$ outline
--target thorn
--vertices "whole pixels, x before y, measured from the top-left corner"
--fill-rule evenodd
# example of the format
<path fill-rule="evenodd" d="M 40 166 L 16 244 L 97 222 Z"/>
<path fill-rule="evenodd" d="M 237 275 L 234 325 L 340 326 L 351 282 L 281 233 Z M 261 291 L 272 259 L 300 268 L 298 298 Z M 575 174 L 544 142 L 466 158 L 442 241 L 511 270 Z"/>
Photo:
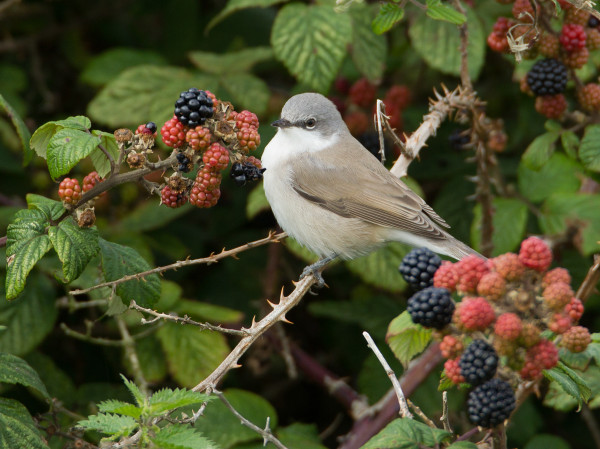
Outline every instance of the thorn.
<path fill-rule="evenodd" d="M 243 367 L 241 366 L 243 365 L 239 364 L 235 363 L 237 364 L 231 366 L 232 369 L 237 369 Z"/>
<path fill-rule="evenodd" d="M 298 282 L 294 280 L 291 281 L 294 286 L 296 287 L 298 284 Z"/>
<path fill-rule="evenodd" d="M 268 304 L 274 309 L 274 308 L 278 305 L 271 302 L 271 301 L 267 299 Z"/>
<path fill-rule="evenodd" d="M 284 299 L 285 299 L 284 290 L 284 289 L 283 285 L 281 290 L 280 297 L 280 301 Z"/>
<path fill-rule="evenodd" d="M 294 323 L 288 320 L 285 316 L 284 314 L 279 320 L 284 322 L 288 324 L 292 324 L 293 325 Z"/>

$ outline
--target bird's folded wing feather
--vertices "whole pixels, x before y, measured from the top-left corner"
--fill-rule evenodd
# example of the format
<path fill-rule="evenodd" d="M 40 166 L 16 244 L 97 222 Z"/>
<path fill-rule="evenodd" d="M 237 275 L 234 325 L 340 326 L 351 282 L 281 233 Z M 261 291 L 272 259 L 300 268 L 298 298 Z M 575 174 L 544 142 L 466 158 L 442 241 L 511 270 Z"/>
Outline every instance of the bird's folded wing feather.
<path fill-rule="evenodd" d="M 377 225 L 396 228 L 419 235 L 442 239 L 446 238 L 446 234 L 439 229 L 438 225 L 449 227 L 423 200 L 402 182 L 391 174 L 374 158 L 361 166 L 358 171 L 345 166 L 337 166 L 321 156 L 317 158 L 308 153 L 290 163 L 290 176 L 293 187 L 302 197 L 336 214 L 350 218 L 358 218 Z"/>

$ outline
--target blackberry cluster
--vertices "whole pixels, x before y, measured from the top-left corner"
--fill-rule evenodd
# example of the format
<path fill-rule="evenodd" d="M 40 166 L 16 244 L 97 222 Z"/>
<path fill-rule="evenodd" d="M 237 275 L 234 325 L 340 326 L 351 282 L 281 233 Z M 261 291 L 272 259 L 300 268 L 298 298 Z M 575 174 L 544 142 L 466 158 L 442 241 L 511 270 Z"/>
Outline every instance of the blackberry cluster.
<path fill-rule="evenodd" d="M 497 378 L 495 378 L 472 390 L 469 395 L 467 403 L 469 418 L 472 423 L 484 427 L 493 427 L 508 419 L 516 404 L 514 392 L 508 383 Z"/>
<path fill-rule="evenodd" d="M 455 306 L 449 291 L 444 288 L 428 287 L 416 293 L 408 299 L 407 309 L 413 322 L 428 327 L 440 329 L 447 325 L 451 321 Z"/>
<path fill-rule="evenodd" d="M 266 169 L 257 167 L 257 166 L 247 162 L 241 163 L 237 162 L 232 165 L 230 173 L 231 177 L 237 185 L 241 186 L 245 185 L 247 181 L 255 181 L 259 180 L 263 178 L 263 174 Z"/>
<path fill-rule="evenodd" d="M 438 255 L 426 248 L 415 248 L 408 253 L 403 259 L 399 267 L 399 271 L 406 282 L 416 290 L 420 290 L 429 287 L 433 286 L 433 278 L 436 271 L 441 266 L 441 260 Z"/>
<path fill-rule="evenodd" d="M 498 355 L 492 346 L 484 340 L 480 339 L 472 342 L 466 349 L 460 358 L 459 363 L 461 374 L 467 382 L 473 385 L 478 385 L 492 378 L 496 373 L 498 362 Z"/>
<path fill-rule="evenodd" d="M 186 173 L 190 171 L 192 167 L 191 160 L 187 157 L 185 153 L 181 152 L 179 152 L 176 156 L 178 163 L 178 171 L 180 171 Z"/>
<path fill-rule="evenodd" d="M 538 61 L 527 74 L 527 83 L 532 92 L 537 96 L 550 95 L 555 95 L 564 92 L 566 86 L 568 74 L 566 66 L 561 62 L 555 59 L 549 58 Z"/>
<path fill-rule="evenodd" d="M 191 88 L 181 93 L 175 104 L 175 115 L 182 124 L 192 128 L 204 124 L 205 120 L 213 116 L 213 101 L 206 92 L 195 88 Z"/>

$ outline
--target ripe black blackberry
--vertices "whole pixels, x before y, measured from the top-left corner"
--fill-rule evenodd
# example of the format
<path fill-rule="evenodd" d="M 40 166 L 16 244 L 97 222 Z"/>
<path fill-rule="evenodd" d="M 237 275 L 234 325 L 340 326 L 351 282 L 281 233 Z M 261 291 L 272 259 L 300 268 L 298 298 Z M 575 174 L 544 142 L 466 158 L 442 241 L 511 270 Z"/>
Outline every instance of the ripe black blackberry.
<path fill-rule="evenodd" d="M 498 356 L 494 348 L 484 340 L 479 339 L 472 342 L 465 350 L 460 358 L 459 363 L 461 374 L 467 382 L 474 386 L 482 383 L 492 378 L 496 373 L 498 362 Z"/>
<path fill-rule="evenodd" d="M 266 169 L 257 167 L 255 165 L 248 163 L 241 163 L 237 162 L 233 164 L 230 172 L 230 176 L 234 181 L 237 185 L 241 186 L 245 185 L 247 181 L 255 181 L 259 180 L 263 178 L 263 174 Z"/>
<path fill-rule="evenodd" d="M 566 66 L 561 62 L 555 59 L 549 58 L 536 62 L 527 75 L 527 84 L 536 96 L 553 95 L 563 93 L 565 89 L 568 75 Z"/>
<path fill-rule="evenodd" d="M 441 329 L 451 321 L 455 306 L 449 291 L 444 288 L 428 287 L 416 293 L 408 299 L 407 309 L 413 322 L 420 324 L 426 327 Z"/>
<path fill-rule="evenodd" d="M 205 91 L 199 90 L 196 88 L 191 88 L 181 93 L 175 104 L 175 115 L 182 124 L 192 128 L 204 124 L 205 120 L 213 116 L 213 101 Z"/>
<path fill-rule="evenodd" d="M 588 20 L 588 27 L 593 28 L 597 28 L 600 24 L 600 20 L 594 16 L 592 15 L 591 14 Z"/>
<path fill-rule="evenodd" d="M 157 126 L 155 122 L 149 121 L 145 126 L 152 134 L 156 132 L 157 130 Z"/>
<path fill-rule="evenodd" d="M 515 396 L 511 387 L 508 383 L 497 378 L 495 378 L 475 388 L 469 395 L 467 402 L 469 420 L 474 424 L 483 427 L 494 427 L 507 419 L 515 407 Z"/>
<path fill-rule="evenodd" d="M 186 153 L 179 152 L 176 156 L 178 163 L 178 171 L 186 173 L 190 171 L 191 171 L 192 165 L 190 159 L 184 154 Z"/>
<path fill-rule="evenodd" d="M 433 285 L 433 277 L 436 271 L 441 266 L 441 260 L 438 255 L 426 248 L 415 248 L 408 253 L 403 259 L 399 267 L 399 271 L 406 282 L 417 291 Z"/>

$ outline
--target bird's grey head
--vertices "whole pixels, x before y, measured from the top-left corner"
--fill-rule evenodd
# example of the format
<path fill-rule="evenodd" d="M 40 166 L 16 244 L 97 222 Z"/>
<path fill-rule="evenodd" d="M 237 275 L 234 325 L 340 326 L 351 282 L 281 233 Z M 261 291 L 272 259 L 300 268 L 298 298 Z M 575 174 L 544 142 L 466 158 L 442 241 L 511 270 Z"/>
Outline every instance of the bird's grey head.
<path fill-rule="evenodd" d="M 313 133 L 317 133 L 325 136 L 329 136 L 347 131 L 347 127 L 335 105 L 323 95 L 316 93 L 302 93 L 294 96 L 287 101 L 282 110 L 280 119 L 271 124 L 281 129 L 290 128 L 302 129 Z"/>

